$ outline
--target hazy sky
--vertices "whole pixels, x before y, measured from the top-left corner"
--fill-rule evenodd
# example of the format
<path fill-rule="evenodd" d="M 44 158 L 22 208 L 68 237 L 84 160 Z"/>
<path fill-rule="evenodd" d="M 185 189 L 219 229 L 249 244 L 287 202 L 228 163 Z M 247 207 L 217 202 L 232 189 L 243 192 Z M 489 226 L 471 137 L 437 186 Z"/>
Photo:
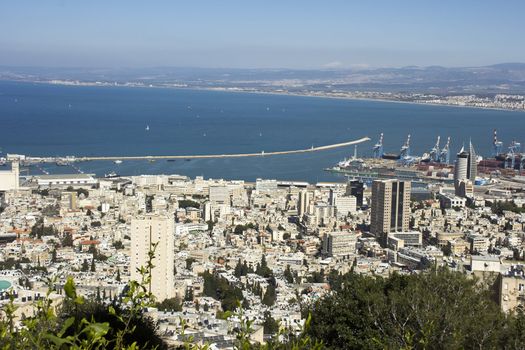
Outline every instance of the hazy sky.
<path fill-rule="evenodd" d="M 395 0 L 326 1 L 291 0 L 267 1 L 245 0 L 234 1 L 222 0 L 151 1 L 113 0 L 33 0 L 0 0 L 0 65 L 119 67 L 178 66 L 221 67 L 274 67 L 303 68 L 425 65 L 472 66 L 506 62 L 525 62 L 525 0 L 486 1 L 446 0 L 433 1 L 419 0 L 415 1 Z"/>

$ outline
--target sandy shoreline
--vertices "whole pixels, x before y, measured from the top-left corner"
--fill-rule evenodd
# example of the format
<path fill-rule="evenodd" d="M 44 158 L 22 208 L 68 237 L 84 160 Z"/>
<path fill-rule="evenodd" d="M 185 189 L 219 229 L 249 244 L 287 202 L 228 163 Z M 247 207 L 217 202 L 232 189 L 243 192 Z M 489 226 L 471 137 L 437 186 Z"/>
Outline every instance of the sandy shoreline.
<path fill-rule="evenodd" d="M 139 88 L 148 88 L 171 89 L 206 91 L 212 91 L 268 95 L 289 96 L 329 99 L 350 100 L 394 103 L 448 107 L 464 108 L 468 108 L 484 110 L 495 110 L 500 111 L 524 113 L 525 110 L 507 108 L 493 107 L 485 107 L 470 105 L 460 105 L 448 103 L 430 103 L 414 101 L 406 101 L 390 99 L 366 97 L 344 96 L 332 96 L 328 94 L 321 95 L 315 94 L 306 94 L 289 92 L 273 91 L 247 90 L 235 88 L 213 87 L 166 86 L 152 85 L 125 85 L 123 84 L 117 85 L 109 83 L 100 83 L 102 84 L 84 82 L 74 83 L 66 81 L 61 82 L 53 81 L 10 80 L 3 80 L 6 81 L 43 84 L 64 86 L 83 87 L 116 87 Z"/>

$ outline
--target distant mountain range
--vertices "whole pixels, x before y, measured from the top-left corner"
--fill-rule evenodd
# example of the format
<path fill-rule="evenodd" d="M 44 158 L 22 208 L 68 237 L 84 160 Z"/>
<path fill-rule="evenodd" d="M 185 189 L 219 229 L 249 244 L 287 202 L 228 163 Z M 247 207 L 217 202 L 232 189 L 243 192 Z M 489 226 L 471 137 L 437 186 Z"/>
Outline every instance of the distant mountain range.
<path fill-rule="evenodd" d="M 152 68 L 53 68 L 31 67 L 12 67 L 0 66 L 0 80 L 41 81 L 61 80 L 62 81 L 134 83 L 147 85 L 174 86 L 182 85 L 188 87 L 208 88 L 212 87 L 272 90 L 282 89 L 291 92 L 296 90 L 329 91 L 367 91 L 425 93 L 449 95 L 476 94 L 480 95 L 500 93 L 517 94 L 525 94 L 525 63 L 504 63 L 481 67 L 459 67 L 453 68 L 437 66 L 422 67 L 412 66 L 397 68 L 301 70 L 287 69 L 250 69 L 156 67 Z"/>

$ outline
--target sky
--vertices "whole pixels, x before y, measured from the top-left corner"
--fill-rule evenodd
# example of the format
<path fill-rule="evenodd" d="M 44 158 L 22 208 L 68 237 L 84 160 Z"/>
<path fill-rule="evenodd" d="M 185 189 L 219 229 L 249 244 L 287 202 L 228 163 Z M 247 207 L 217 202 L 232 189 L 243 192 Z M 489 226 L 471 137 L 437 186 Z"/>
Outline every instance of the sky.
<path fill-rule="evenodd" d="M 478 66 L 508 62 L 525 62 L 525 0 L 492 1 L 484 0 L 417 0 L 341 0 L 310 1 L 306 0 L 173 0 L 169 1 L 99 0 L 0 0 L 0 65 L 15 66 L 78 67 L 154 67 L 158 66 L 228 68 L 295 68 L 299 69 L 422 66 Z"/>

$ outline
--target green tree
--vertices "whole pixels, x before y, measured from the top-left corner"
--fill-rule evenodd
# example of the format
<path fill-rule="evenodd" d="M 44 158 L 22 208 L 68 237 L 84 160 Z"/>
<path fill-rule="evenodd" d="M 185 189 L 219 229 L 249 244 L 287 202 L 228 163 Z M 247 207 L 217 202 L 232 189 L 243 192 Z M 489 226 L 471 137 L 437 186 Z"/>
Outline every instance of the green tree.
<path fill-rule="evenodd" d="M 179 200 L 178 202 L 179 208 L 184 208 L 184 209 L 189 207 L 194 208 L 200 208 L 200 204 L 198 202 L 191 200 Z"/>
<path fill-rule="evenodd" d="M 172 298 L 170 298 L 166 299 L 161 302 L 156 304 L 156 307 L 161 311 L 174 311 L 178 312 L 182 311 L 182 304 L 180 299 L 176 297 Z"/>
<path fill-rule="evenodd" d="M 123 249 L 124 247 L 124 246 L 121 240 L 120 240 L 113 242 L 113 247 L 117 250 Z"/>
<path fill-rule="evenodd" d="M 264 321 L 263 325 L 264 329 L 264 334 L 276 334 L 279 330 L 279 322 L 276 321 L 271 315 L 269 311 L 266 311 L 264 315 Z"/>
<path fill-rule="evenodd" d="M 239 258 L 237 263 L 234 269 L 234 276 L 237 276 L 235 277 L 240 278 L 242 275 L 242 263 L 240 258 Z"/>
<path fill-rule="evenodd" d="M 191 270 L 192 265 L 195 261 L 196 263 L 196 259 L 192 257 L 188 257 L 188 259 L 187 257 L 185 261 L 186 263 L 186 269 Z"/>
<path fill-rule="evenodd" d="M 272 270 L 268 267 L 266 260 L 266 256 L 263 254 L 261 258 L 261 262 L 259 263 L 255 272 L 257 274 L 263 277 L 268 278 L 273 274 Z"/>
<path fill-rule="evenodd" d="M 289 266 L 288 264 L 284 272 L 284 277 L 287 282 L 291 284 L 294 283 L 294 277 L 292 272 L 290 268 L 290 264 Z"/>
<path fill-rule="evenodd" d="M 86 272 L 89 271 L 89 264 L 87 260 L 88 259 L 84 259 L 82 264 L 81 269 L 82 272 Z"/>
<path fill-rule="evenodd" d="M 217 300 L 221 301 L 221 305 L 224 311 L 234 311 L 237 307 L 238 303 L 243 301 L 242 290 L 236 286 L 232 286 L 227 280 L 221 277 L 215 275 L 207 271 L 200 275 L 202 276 L 204 281 L 203 294 L 206 296 L 214 298 Z"/>
<path fill-rule="evenodd" d="M 71 233 L 67 232 L 64 236 L 61 242 L 61 245 L 64 247 L 73 247 L 73 238 Z"/>
<path fill-rule="evenodd" d="M 274 286 L 270 284 L 267 287 L 266 291 L 262 300 L 262 303 L 265 305 L 269 306 L 273 306 L 276 300 L 276 290 Z"/>
<path fill-rule="evenodd" d="M 193 289 L 192 287 L 187 287 L 185 293 L 184 301 L 193 301 L 194 298 Z"/>
<path fill-rule="evenodd" d="M 310 309 L 312 320 L 309 334 L 316 339 L 323 341 L 328 348 L 347 349 L 361 348 L 372 349 L 394 348 L 399 349 L 419 348 L 424 349 L 463 349 L 500 348 L 502 339 L 502 331 L 507 329 L 505 318 L 497 305 L 493 300 L 489 290 L 479 285 L 477 281 L 462 274 L 444 269 L 438 269 L 431 272 L 412 275 L 402 275 L 394 274 L 387 278 L 349 274 L 341 276 L 340 289 L 316 302 Z"/>

